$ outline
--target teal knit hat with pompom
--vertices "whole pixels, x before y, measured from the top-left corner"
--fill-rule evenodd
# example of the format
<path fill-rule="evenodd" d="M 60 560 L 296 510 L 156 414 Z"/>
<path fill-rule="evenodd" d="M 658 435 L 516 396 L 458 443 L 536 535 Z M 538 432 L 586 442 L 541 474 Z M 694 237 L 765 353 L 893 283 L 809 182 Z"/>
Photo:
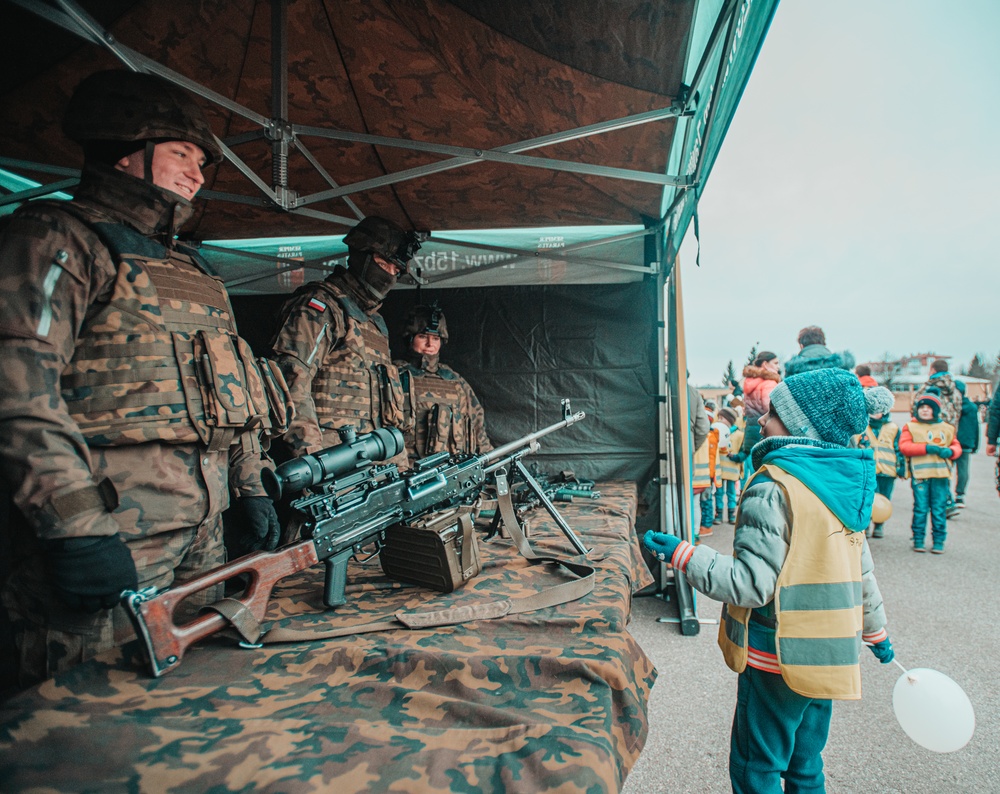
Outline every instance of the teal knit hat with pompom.
<path fill-rule="evenodd" d="M 775 386 L 770 395 L 771 406 L 792 436 L 802 436 L 843 446 L 849 446 L 853 437 L 865 431 L 869 418 L 863 389 L 854 373 L 838 368 L 823 368 L 790 376 Z"/>

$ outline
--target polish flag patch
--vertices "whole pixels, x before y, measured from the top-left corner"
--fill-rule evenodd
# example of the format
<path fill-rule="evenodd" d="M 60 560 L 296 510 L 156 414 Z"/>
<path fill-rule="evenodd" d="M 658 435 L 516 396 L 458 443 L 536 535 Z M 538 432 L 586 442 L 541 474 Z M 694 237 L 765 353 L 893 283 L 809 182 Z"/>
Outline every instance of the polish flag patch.
<path fill-rule="evenodd" d="M 325 311 L 328 305 L 317 299 L 314 298 L 309 300 L 307 306 L 312 309 L 318 311 Z"/>

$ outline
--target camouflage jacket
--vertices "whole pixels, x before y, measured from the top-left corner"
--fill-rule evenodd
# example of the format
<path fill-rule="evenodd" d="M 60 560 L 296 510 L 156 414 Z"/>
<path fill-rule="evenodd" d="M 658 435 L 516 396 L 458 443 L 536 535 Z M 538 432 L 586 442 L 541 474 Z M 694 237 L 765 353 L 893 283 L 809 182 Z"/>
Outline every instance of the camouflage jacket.
<path fill-rule="evenodd" d="M 155 365 L 168 356 L 176 373 L 181 352 L 161 350 L 144 356 L 139 346 L 157 334 L 149 324 L 109 309 L 126 292 L 149 288 L 153 307 L 173 304 L 172 295 L 158 295 L 142 265 L 113 255 L 95 229 L 95 224 L 139 234 L 151 251 L 159 252 L 161 269 L 169 273 L 174 259 L 174 232 L 192 212 L 191 204 L 167 192 L 106 167 L 86 167 L 74 200 L 65 210 L 50 202 L 22 207 L 7 223 L 0 235 L 0 368 L 0 470 L 11 485 L 16 504 L 40 538 L 121 534 L 136 538 L 199 524 L 228 507 L 230 490 L 239 495 L 263 495 L 259 472 L 266 464 L 252 431 L 234 431 L 214 447 L 193 433 L 129 431 L 127 417 L 134 417 L 136 429 L 152 418 L 166 426 L 163 415 L 187 415 L 182 396 L 167 401 L 152 381 L 135 375 L 118 396 L 111 384 L 126 369 Z M 227 296 L 221 283 L 197 269 L 191 256 L 181 257 L 185 264 L 174 280 L 196 295 L 215 294 L 219 308 L 202 308 L 235 335 Z M 101 412 L 80 406 L 103 389 L 110 395 L 104 413 L 118 415 L 99 429 L 81 427 Z M 96 487 L 106 479 L 115 487 L 120 505 L 112 515 L 107 490 Z M 163 316 L 167 333 L 188 317 L 180 303 L 173 321 Z M 137 333 L 114 333 L 134 325 Z M 101 368 L 112 380 L 98 378 Z"/>
<path fill-rule="evenodd" d="M 360 285 L 349 271 L 338 269 L 323 282 L 313 282 L 298 290 L 284 306 L 282 323 L 272 345 L 272 352 L 286 380 L 295 409 L 295 416 L 283 438 L 294 455 L 311 454 L 340 442 L 335 429 L 350 425 L 360 434 L 385 426 L 403 428 L 402 392 L 397 369 L 391 362 L 386 326 L 377 311 L 379 305 L 368 302 Z M 408 464 L 404 455 L 393 461 L 404 467 Z"/>
<path fill-rule="evenodd" d="M 485 418 L 482 406 L 468 382 L 452 369 L 439 363 L 436 356 L 420 356 L 418 361 L 397 361 L 404 393 L 404 405 L 407 416 L 405 436 L 408 452 L 414 460 L 445 450 L 451 453 L 470 453 L 479 454 L 491 451 L 493 447 L 485 429 Z"/>

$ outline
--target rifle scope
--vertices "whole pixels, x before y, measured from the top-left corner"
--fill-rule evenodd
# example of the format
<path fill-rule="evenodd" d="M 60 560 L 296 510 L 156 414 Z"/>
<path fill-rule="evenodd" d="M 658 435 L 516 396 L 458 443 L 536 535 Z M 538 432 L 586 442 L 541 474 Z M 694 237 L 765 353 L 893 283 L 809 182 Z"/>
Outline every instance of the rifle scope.
<path fill-rule="evenodd" d="M 313 486 L 372 466 L 375 462 L 387 460 L 402 452 L 405 446 L 403 434 L 397 428 L 378 428 L 370 433 L 357 437 L 353 440 L 321 450 L 313 455 L 306 455 L 284 462 L 273 471 L 266 469 L 262 471 L 262 482 L 267 493 L 275 501 Z"/>

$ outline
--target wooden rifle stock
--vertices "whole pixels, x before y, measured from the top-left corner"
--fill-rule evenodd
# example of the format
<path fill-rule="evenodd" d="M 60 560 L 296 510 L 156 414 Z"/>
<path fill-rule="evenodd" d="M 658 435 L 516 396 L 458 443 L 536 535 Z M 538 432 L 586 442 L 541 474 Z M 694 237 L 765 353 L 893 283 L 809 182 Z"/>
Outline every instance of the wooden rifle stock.
<path fill-rule="evenodd" d="M 249 575 L 249 584 L 239 600 L 229 599 L 232 604 L 237 604 L 250 613 L 258 626 L 263 622 L 272 590 L 281 579 L 315 565 L 319 562 L 313 540 L 303 540 L 273 552 L 255 552 L 185 582 L 175 584 L 167 590 L 158 593 L 154 587 L 140 591 L 126 591 L 123 595 L 123 603 L 145 648 L 153 675 L 159 677 L 178 666 L 186 650 L 195 642 L 229 627 L 231 622 L 238 623 L 238 614 L 229 620 L 217 611 L 207 612 L 180 626 L 174 621 L 178 605 L 189 596 L 243 574 Z"/>

